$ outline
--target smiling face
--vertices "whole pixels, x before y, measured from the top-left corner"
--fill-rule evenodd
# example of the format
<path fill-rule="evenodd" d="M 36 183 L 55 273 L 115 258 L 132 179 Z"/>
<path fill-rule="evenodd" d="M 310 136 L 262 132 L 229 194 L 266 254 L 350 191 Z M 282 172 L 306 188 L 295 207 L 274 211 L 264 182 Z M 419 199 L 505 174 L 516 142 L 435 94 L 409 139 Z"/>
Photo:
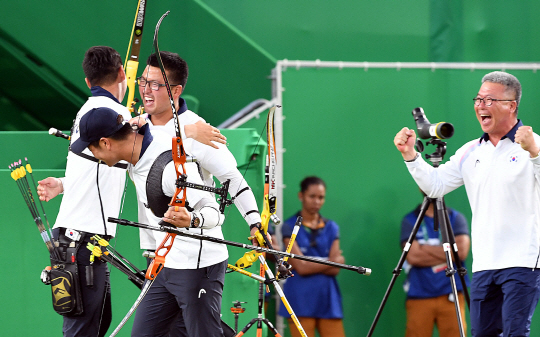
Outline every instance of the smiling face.
<path fill-rule="evenodd" d="M 517 122 L 516 108 L 517 104 L 516 101 L 493 101 L 492 105 L 488 107 L 484 102 L 474 106 L 477 118 L 483 131 L 489 134 L 491 142 L 495 144 L 513 128 Z M 488 82 L 484 82 L 481 87 L 476 97 L 479 98 L 484 98 L 488 97 L 493 99 L 506 100 L 515 100 L 515 94 L 510 90 L 506 90 L 504 84 Z"/>
<path fill-rule="evenodd" d="M 121 160 L 116 156 L 114 152 L 110 151 L 110 144 L 106 143 L 101 139 L 97 146 L 92 144 L 89 145 L 88 148 L 91 151 L 95 158 L 100 160 L 106 164 L 110 167 L 113 166 Z"/>
<path fill-rule="evenodd" d="M 146 85 L 145 87 L 139 87 L 140 96 L 143 101 L 145 112 L 152 116 L 152 122 L 156 125 L 162 125 L 160 121 L 165 123 L 173 117 L 169 96 L 165 87 L 161 87 L 156 91 L 151 89 L 150 85 Z M 147 66 L 141 76 L 149 83 L 154 81 L 160 84 L 164 84 L 164 80 L 160 69 L 152 66 Z M 180 85 L 170 87 L 175 101 L 176 103 L 183 87 Z M 169 76 L 168 72 L 165 73 Z"/>

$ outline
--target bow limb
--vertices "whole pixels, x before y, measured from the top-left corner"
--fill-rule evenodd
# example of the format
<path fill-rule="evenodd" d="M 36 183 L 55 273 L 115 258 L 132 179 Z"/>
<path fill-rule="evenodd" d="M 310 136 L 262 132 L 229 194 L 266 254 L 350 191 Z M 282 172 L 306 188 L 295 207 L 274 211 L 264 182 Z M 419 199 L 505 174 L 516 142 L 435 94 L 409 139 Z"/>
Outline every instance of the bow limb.
<path fill-rule="evenodd" d="M 280 106 L 273 106 L 269 111 L 266 124 L 267 128 L 267 134 L 268 152 L 266 161 L 265 176 L 264 195 L 263 210 L 261 213 L 261 225 L 258 231 L 253 234 L 261 247 L 266 247 L 273 249 L 271 242 L 267 239 L 268 226 L 271 219 L 277 226 L 281 221 L 276 214 L 277 189 L 276 182 L 276 156 L 274 134 L 274 117 L 276 108 L 280 108 Z M 291 275 L 288 263 L 284 262 L 283 258 L 275 256 L 278 266 L 278 278 L 282 279 Z M 236 267 L 246 268 L 250 266 L 254 261 L 247 258 L 256 252 L 253 251 L 246 254 L 236 262 Z M 265 271 L 264 264 L 260 264 L 260 275 L 264 276 Z"/>
<path fill-rule="evenodd" d="M 262 231 L 266 234 L 268 229 L 268 225 L 270 220 L 279 225 L 280 221 L 276 214 L 277 187 L 276 186 L 276 164 L 277 162 L 275 149 L 274 130 L 274 118 L 276 107 L 276 105 L 269 110 L 267 121 L 267 136 L 268 150 L 267 161 L 265 171 L 264 199 L 263 210 L 261 214 L 261 223 Z"/>
<path fill-rule="evenodd" d="M 169 83 L 164 66 L 162 62 L 158 45 L 158 34 L 160 25 L 164 18 L 168 15 L 170 11 L 167 11 L 160 19 L 157 24 L 156 27 L 153 44 L 155 51 L 159 67 L 161 71 L 169 98 L 173 116 L 176 136 L 172 140 L 172 146 L 174 166 L 177 175 L 177 179 L 184 178 L 185 181 L 185 169 L 184 165 L 186 162 L 186 154 L 184 148 L 180 129 L 180 125 L 177 111 Z M 170 206 L 176 206 L 187 207 L 185 188 L 177 188 L 177 189 L 171 201 Z"/>
<path fill-rule="evenodd" d="M 128 92 L 128 96 L 126 106 L 132 114 L 134 111 L 134 97 L 136 88 L 135 83 L 139 62 L 140 45 L 142 40 L 142 36 L 144 25 L 144 19 L 146 11 L 146 0 L 138 0 L 137 8 L 127 53 L 125 60 L 124 69 L 126 73 L 126 81 Z M 114 337 L 126 323 L 146 295 L 154 281 L 154 279 L 146 281 L 144 284 L 140 294 L 130 310 L 123 319 L 110 336 L 110 337 Z M 127 181 L 124 190 L 124 198 L 127 187 Z"/>
<path fill-rule="evenodd" d="M 276 185 L 276 162 L 277 162 L 275 149 L 274 130 L 274 119 L 275 111 L 277 106 L 273 106 L 269 111 L 267 118 L 267 134 L 268 152 L 266 160 L 263 209 L 261 216 L 261 227 L 260 231 L 264 242 L 258 243 L 268 245 L 266 238 L 269 223 L 271 219 L 277 226 L 281 222 L 276 213 L 277 188 Z M 260 240 L 260 236 L 256 235 Z"/>
<path fill-rule="evenodd" d="M 116 336 L 121 329 L 129 319 L 140 304 L 146 295 L 149 290 L 155 279 L 151 279 L 153 280 L 146 280 L 139 296 L 133 305 L 124 318 L 109 337 L 113 337 Z"/>
<path fill-rule="evenodd" d="M 126 106 L 131 113 L 135 111 L 134 104 L 135 106 L 134 98 L 136 87 L 136 78 L 139 62 L 139 56 L 144 25 L 144 20 L 146 9 L 146 0 L 139 0 L 136 13 L 129 44 L 124 66 L 124 69 L 126 73 L 126 79 L 128 91 L 128 96 Z"/>

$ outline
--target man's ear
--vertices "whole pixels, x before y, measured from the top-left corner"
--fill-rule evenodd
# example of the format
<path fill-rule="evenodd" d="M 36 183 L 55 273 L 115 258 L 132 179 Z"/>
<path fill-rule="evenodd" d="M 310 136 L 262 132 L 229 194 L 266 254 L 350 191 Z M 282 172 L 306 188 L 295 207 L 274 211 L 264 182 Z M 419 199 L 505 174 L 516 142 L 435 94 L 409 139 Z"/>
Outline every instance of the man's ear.
<path fill-rule="evenodd" d="M 100 146 L 103 146 L 106 150 L 110 151 L 111 149 L 112 144 L 109 138 L 102 137 L 100 140 Z"/>
<path fill-rule="evenodd" d="M 117 82 L 119 83 L 123 82 L 126 78 L 126 74 L 125 74 L 123 66 L 120 66 L 119 70 L 118 71 L 117 78 Z"/>
<path fill-rule="evenodd" d="M 180 96 L 182 93 L 184 89 L 185 88 L 181 85 L 176 85 L 178 86 L 173 87 L 173 96 Z"/>
<path fill-rule="evenodd" d="M 92 87 L 91 84 L 87 78 L 85 78 L 85 82 L 88 88 L 90 89 Z"/>
<path fill-rule="evenodd" d="M 511 108 L 510 108 L 512 112 L 512 113 L 516 113 L 517 107 L 517 101 L 513 101 L 509 103 L 511 103 Z"/>

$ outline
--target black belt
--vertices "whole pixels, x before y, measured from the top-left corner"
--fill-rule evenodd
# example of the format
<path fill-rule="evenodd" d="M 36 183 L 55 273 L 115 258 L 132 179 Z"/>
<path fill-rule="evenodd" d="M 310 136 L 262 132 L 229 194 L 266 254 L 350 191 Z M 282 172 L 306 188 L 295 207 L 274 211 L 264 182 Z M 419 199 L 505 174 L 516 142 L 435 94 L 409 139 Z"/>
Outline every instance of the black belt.
<path fill-rule="evenodd" d="M 76 230 L 81 236 L 78 241 L 89 242 L 93 241 L 90 239 L 97 233 L 90 233 L 82 231 Z M 110 241 L 113 237 L 109 235 L 96 234 L 107 241 Z M 60 227 L 59 230 L 59 234 L 69 239 L 65 234 L 66 228 Z"/>

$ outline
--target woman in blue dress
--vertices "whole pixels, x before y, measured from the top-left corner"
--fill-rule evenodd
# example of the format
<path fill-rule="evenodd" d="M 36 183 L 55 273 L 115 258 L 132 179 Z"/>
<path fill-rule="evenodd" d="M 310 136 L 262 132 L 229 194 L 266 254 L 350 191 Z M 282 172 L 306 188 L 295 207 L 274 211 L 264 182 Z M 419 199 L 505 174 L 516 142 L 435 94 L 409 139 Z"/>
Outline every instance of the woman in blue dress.
<path fill-rule="evenodd" d="M 342 321 L 343 317 L 342 300 L 336 277 L 340 269 L 335 267 L 290 258 L 294 276 L 287 279 L 284 286 L 284 290 L 286 297 L 303 327 L 309 337 L 315 336 L 316 329 L 321 337 L 345 337 Z M 303 255 L 326 259 L 340 264 L 345 262 L 339 243 L 339 226 L 333 221 L 322 217 L 319 211 L 325 203 L 326 185 L 323 180 L 314 176 L 305 178 L 301 183 L 298 197 L 302 205 L 302 209 L 298 213 L 286 220 L 282 226 L 282 232 L 284 247 L 288 246 L 297 216 L 301 215 L 303 218 L 302 225 L 296 237 L 291 253 L 298 255 Z M 288 318 L 291 337 L 301 336 L 282 303 L 278 314 Z"/>

